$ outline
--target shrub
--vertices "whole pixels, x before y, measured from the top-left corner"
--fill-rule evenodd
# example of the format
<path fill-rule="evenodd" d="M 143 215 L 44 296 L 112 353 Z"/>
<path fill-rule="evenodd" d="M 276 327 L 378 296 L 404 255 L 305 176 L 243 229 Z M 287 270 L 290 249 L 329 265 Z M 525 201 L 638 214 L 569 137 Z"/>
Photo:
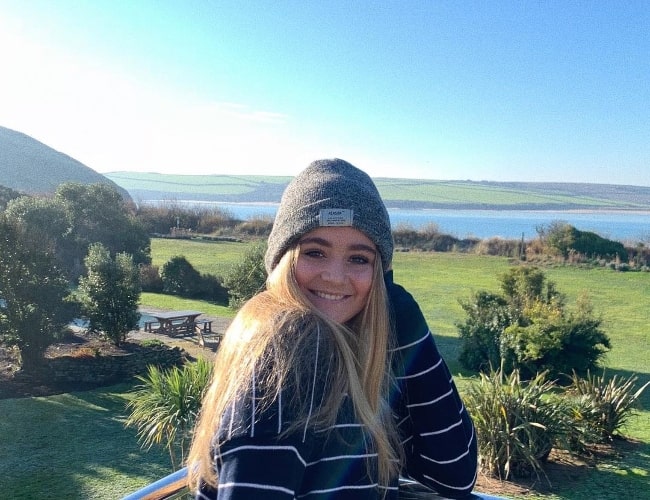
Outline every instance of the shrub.
<path fill-rule="evenodd" d="M 184 256 L 175 256 L 164 264 L 160 273 L 163 286 L 163 292 L 187 298 L 199 299 L 206 300 L 220 304 L 226 304 L 228 301 L 227 290 L 222 284 L 221 279 L 216 276 L 208 274 L 201 274 L 190 264 Z"/>
<path fill-rule="evenodd" d="M 462 343 L 462 348 L 459 358 L 460 363 L 466 368 L 477 371 L 487 370 L 492 366 L 500 366 L 502 356 L 500 344 L 502 333 L 511 322 L 507 301 L 499 295 L 483 291 L 479 291 L 473 295 L 473 300 L 459 303 L 468 316 L 465 322 L 457 325 Z"/>
<path fill-rule="evenodd" d="M 133 397 L 127 404 L 130 414 L 125 422 L 125 426 L 135 426 L 140 444 L 144 449 L 148 449 L 155 444 L 164 446 L 168 450 L 173 468 L 183 463 L 191 438 L 191 433 L 200 410 L 203 394 L 210 380 L 212 364 L 200 357 L 196 362 L 186 364 L 181 368 L 175 367 L 169 370 L 161 370 L 154 366 L 150 366 L 147 376 L 137 376 L 141 383 L 133 393 Z"/>
<path fill-rule="evenodd" d="M 554 444 L 565 440 L 571 426 L 566 406 L 560 398 L 548 396 L 555 386 L 553 382 L 546 379 L 546 374 L 542 373 L 526 382 L 522 381 L 516 369 L 507 376 L 501 368 L 479 376 L 478 380 L 469 385 L 464 396 L 465 404 L 473 420 L 476 429 L 479 451 L 479 464 L 484 471 L 503 479 L 543 474 L 542 464 L 547 458 Z"/>
<path fill-rule="evenodd" d="M 622 262 L 628 262 L 628 253 L 622 243 L 604 238 L 593 232 L 581 231 L 566 222 L 556 221 L 547 226 L 537 228 L 537 232 L 547 251 L 561 255 L 566 259 L 580 260 L 582 256 L 589 258 L 599 258 L 616 259 Z"/>
<path fill-rule="evenodd" d="M 536 268 L 520 266 L 512 269 L 500 277 L 502 294 L 480 291 L 475 293 L 472 300 L 460 304 L 467 314 L 465 322 L 457 325 L 462 342 L 459 360 L 464 367 L 473 370 L 484 370 L 491 366 L 503 366 L 508 371 L 516 368 L 525 378 L 534 376 L 538 372 L 547 370 L 553 378 L 575 370 L 581 374 L 597 367 L 601 359 L 610 347 L 609 337 L 600 329 L 601 321 L 593 316 L 593 312 L 586 298 L 582 296 L 577 302 L 576 311 L 570 313 L 565 310 L 565 299 L 552 282 L 548 282 L 542 272 Z"/>
<path fill-rule="evenodd" d="M 141 288 L 143 292 L 161 293 L 163 290 L 163 283 L 158 266 L 150 265 L 143 265 L 145 264 L 139 266 L 139 275 Z"/>
<path fill-rule="evenodd" d="M 200 279 L 200 274 L 184 256 L 174 256 L 163 265 L 160 274 L 163 285 L 163 291 L 168 294 L 177 295 L 184 297 L 194 297 L 197 284 Z"/>
<path fill-rule="evenodd" d="M 224 284 L 228 290 L 229 298 L 229 305 L 234 308 L 238 307 L 258 292 L 264 289 L 267 275 L 264 264 L 264 257 L 266 250 L 266 241 L 261 241 L 252 245 L 244 255 L 241 261 L 235 264 L 230 271 L 224 278 Z"/>
<path fill-rule="evenodd" d="M 510 240 L 494 237 L 495 238 L 483 239 L 477 244 L 475 249 L 476 253 L 480 255 L 505 256 L 515 258 L 521 258 L 525 253 L 524 245 L 521 241 L 515 240 Z"/>
<path fill-rule="evenodd" d="M 583 374 L 597 367 L 601 359 L 611 346 L 608 338 L 599 327 L 601 321 L 591 318 L 565 317 L 559 312 L 548 311 L 543 315 L 537 316 L 531 324 L 524 326 L 513 325 L 505 329 L 502 339 L 503 352 L 507 365 L 519 368 L 525 377 L 529 377 L 540 371 L 548 371 L 551 377 L 556 378 L 573 370 Z"/>
<path fill-rule="evenodd" d="M 608 379 L 603 369 L 602 376 L 593 375 L 588 371 L 586 378 L 581 378 L 574 371 L 571 377 L 571 383 L 567 390 L 567 394 L 572 401 L 576 420 L 585 422 L 601 440 L 611 440 L 621 429 L 633 414 L 637 406 L 639 398 L 650 382 L 635 390 L 638 378 L 634 375 L 625 379 L 616 375 Z"/>
<path fill-rule="evenodd" d="M 264 236 L 265 237 L 270 234 L 273 224 L 273 218 L 269 216 L 258 216 L 260 217 L 255 217 L 243 222 L 236 227 L 237 231 L 244 234 L 260 237 Z"/>
<path fill-rule="evenodd" d="M 222 279 L 217 276 L 209 274 L 202 274 L 196 288 L 195 293 L 196 298 L 198 298 L 222 305 L 227 305 L 229 300 L 228 291 L 222 283 Z"/>

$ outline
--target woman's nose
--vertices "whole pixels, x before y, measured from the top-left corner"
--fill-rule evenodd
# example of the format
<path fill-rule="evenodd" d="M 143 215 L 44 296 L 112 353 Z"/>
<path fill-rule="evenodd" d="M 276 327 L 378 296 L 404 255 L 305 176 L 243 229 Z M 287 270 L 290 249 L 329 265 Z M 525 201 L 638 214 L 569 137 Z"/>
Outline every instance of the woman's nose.
<path fill-rule="evenodd" d="M 337 263 L 331 263 L 322 271 L 321 276 L 324 281 L 335 283 L 343 283 L 345 280 L 346 274 L 344 265 Z"/>

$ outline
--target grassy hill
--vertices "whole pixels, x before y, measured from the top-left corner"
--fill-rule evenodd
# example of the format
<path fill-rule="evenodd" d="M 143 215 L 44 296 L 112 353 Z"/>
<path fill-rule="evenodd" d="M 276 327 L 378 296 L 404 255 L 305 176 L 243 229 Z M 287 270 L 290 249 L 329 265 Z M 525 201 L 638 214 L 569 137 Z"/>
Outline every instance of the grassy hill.
<path fill-rule="evenodd" d="M 580 183 L 547 183 L 447 181 L 389 178 L 374 178 L 379 190 L 389 208 L 481 209 L 556 210 L 650 210 L 650 187 Z M 193 200 L 248 203 L 259 202 L 279 203 L 282 192 L 292 177 L 276 176 L 218 175 L 175 175 L 152 173 L 112 172 L 104 175 L 128 191 L 134 200 Z"/>
<path fill-rule="evenodd" d="M 55 150 L 31 137 L 19 132 L 0 126 L 0 185 L 26 194 L 49 194 L 54 193 L 59 185 L 66 182 L 75 182 L 83 184 L 89 184 L 100 183 L 112 185 L 121 193 L 124 198 L 129 199 L 128 192 L 102 175 L 71 157 Z"/>

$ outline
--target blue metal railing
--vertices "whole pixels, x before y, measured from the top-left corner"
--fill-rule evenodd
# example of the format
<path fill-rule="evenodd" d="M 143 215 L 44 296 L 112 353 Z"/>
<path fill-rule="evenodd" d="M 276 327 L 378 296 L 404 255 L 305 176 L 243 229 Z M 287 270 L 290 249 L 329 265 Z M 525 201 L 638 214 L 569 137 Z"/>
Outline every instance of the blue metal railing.
<path fill-rule="evenodd" d="M 187 468 L 183 468 L 123 498 L 123 500 L 170 500 L 180 498 L 190 494 L 186 486 L 187 472 Z M 412 500 L 421 499 L 440 500 L 446 498 L 440 496 L 416 482 L 406 479 L 400 479 L 400 500 Z M 505 500 L 500 497 L 491 496 L 479 493 L 474 493 L 467 498 L 470 500 Z"/>

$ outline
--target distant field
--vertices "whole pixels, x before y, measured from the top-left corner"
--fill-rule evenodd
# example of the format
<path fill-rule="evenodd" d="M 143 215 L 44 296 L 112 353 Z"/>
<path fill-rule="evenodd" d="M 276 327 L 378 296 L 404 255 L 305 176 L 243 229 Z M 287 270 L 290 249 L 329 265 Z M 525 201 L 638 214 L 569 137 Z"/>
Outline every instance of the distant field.
<path fill-rule="evenodd" d="M 466 208 L 562 210 L 595 209 L 650 210 L 650 187 L 563 183 L 520 183 L 422 180 L 391 178 L 377 178 L 375 181 L 382 196 L 388 205 L 393 207 L 438 208 Z M 254 202 L 279 202 L 282 192 L 292 177 L 280 176 L 189 175 L 172 175 L 152 173 L 112 172 L 104 175 L 129 192 L 134 200 L 195 200 L 249 203 Z"/>

